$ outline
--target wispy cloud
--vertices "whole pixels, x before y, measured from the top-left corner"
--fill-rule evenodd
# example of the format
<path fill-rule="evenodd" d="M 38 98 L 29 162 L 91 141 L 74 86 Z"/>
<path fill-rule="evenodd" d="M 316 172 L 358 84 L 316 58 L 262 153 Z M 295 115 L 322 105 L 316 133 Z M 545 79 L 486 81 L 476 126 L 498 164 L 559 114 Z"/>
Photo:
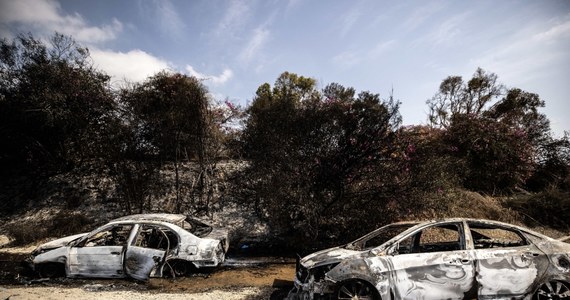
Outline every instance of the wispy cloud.
<path fill-rule="evenodd" d="M 342 17 L 340 24 L 341 25 L 340 34 L 341 37 L 345 37 L 350 31 L 356 23 L 360 17 L 361 13 L 359 9 L 355 8 L 352 8 L 348 13 L 343 16 Z"/>
<path fill-rule="evenodd" d="M 211 80 L 212 83 L 217 85 L 225 83 L 233 77 L 233 71 L 230 69 L 223 69 L 225 70 L 221 74 L 217 76 L 213 75 L 207 75 L 199 72 L 194 69 L 191 65 L 187 65 L 186 67 L 186 71 L 191 75 L 195 77 L 200 79 Z"/>
<path fill-rule="evenodd" d="M 380 41 L 375 45 L 369 49 L 364 50 L 348 51 L 343 52 L 333 57 L 333 62 L 338 65 L 346 67 L 351 67 L 359 64 L 365 62 L 378 59 L 380 58 L 390 50 L 397 44 L 397 40 Z"/>
<path fill-rule="evenodd" d="M 444 8 L 443 2 L 437 1 L 429 1 L 427 2 L 421 2 L 422 4 L 425 3 L 425 5 L 415 8 L 411 13 L 406 20 L 403 21 L 402 26 L 405 31 L 412 31 L 416 29 L 426 22 L 426 21 L 439 12 Z"/>
<path fill-rule="evenodd" d="M 463 36 L 465 33 L 462 28 L 466 20 L 470 14 L 470 12 L 463 12 L 463 13 L 455 15 L 449 18 L 443 22 L 436 26 L 429 32 L 421 37 L 412 42 L 412 45 L 419 46 L 419 45 L 424 46 L 438 47 L 455 45 L 460 43 L 459 38 Z"/>
<path fill-rule="evenodd" d="M 183 36 L 183 32 L 186 26 L 185 25 L 171 1 L 167 0 L 156 0 L 153 2 L 155 10 L 155 13 L 157 17 L 157 21 L 162 32 L 174 38 L 179 38 Z"/>
<path fill-rule="evenodd" d="M 519 31 L 513 34 L 513 38 L 497 42 L 495 47 L 484 53 L 480 56 L 471 60 L 472 66 L 480 66 L 488 69 L 501 75 L 506 81 L 521 84 L 534 81 L 537 77 L 546 76 L 554 70 L 558 70 L 560 65 L 567 64 L 570 59 L 570 55 L 567 50 L 570 45 L 570 15 L 563 19 L 547 24 L 530 24 L 526 27 L 520 28 Z"/>
<path fill-rule="evenodd" d="M 542 32 L 536 33 L 533 37 L 533 39 L 539 42 L 544 42 L 559 41 L 563 39 L 567 39 L 570 38 L 570 20 L 566 20 L 561 23 L 555 25 Z"/>
<path fill-rule="evenodd" d="M 247 1 L 241 0 L 232 0 L 226 10 L 222 18 L 215 29 L 214 33 L 216 37 L 225 36 L 232 36 L 242 29 L 249 18 L 250 14 L 250 8 Z"/>
<path fill-rule="evenodd" d="M 288 0 L 287 5 L 287 10 L 289 10 L 294 8 L 298 6 L 303 0 Z"/>
<path fill-rule="evenodd" d="M 100 26 L 92 26 L 88 25 L 81 15 L 76 13 L 67 15 L 62 12 L 59 2 L 49 0 L 6 0 L 0 2 L 0 26 L 4 35 L 8 32 L 5 28 L 10 25 L 18 27 L 21 31 L 30 31 L 45 36 L 51 35 L 55 31 L 72 36 L 78 41 L 86 43 L 99 43 L 115 39 L 123 27 L 122 23 L 114 18 L 111 23 Z"/>
<path fill-rule="evenodd" d="M 248 64 L 257 56 L 264 45 L 268 40 L 270 36 L 270 31 L 262 26 L 255 29 L 252 37 L 245 46 L 241 52 L 239 56 L 240 59 L 243 64 Z"/>

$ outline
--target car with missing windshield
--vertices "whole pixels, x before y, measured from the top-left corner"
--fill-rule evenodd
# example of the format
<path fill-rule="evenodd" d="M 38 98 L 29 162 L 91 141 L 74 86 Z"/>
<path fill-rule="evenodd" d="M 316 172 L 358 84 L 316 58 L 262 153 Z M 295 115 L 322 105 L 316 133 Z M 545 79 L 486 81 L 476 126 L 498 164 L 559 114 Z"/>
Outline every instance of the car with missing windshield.
<path fill-rule="evenodd" d="M 70 277 L 117 278 L 131 277 L 140 280 L 146 280 L 150 277 L 175 276 L 182 276 L 197 268 L 216 267 L 224 261 L 228 246 L 228 231 L 216 229 L 193 218 L 178 214 L 138 214 L 116 219 L 92 231 L 55 240 L 39 246 L 32 253 L 30 260 L 32 268 L 43 277 L 54 277 L 60 275 Z"/>
<path fill-rule="evenodd" d="M 570 244 L 543 235 L 522 227 L 494 221 L 471 219 L 447 219 L 427 222 L 404 222 L 391 224 L 380 228 L 348 244 L 310 254 L 298 261 L 294 289 L 289 292 L 288 299 L 460 299 L 570 299 Z"/>

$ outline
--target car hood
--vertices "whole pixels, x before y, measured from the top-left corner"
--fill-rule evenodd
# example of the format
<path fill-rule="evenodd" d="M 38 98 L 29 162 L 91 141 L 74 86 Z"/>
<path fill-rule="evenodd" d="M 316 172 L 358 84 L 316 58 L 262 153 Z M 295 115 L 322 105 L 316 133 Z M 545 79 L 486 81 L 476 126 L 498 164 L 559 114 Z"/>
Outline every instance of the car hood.
<path fill-rule="evenodd" d="M 362 257 L 367 255 L 368 251 L 361 251 L 351 250 L 344 248 L 339 247 L 335 247 L 324 250 L 316 252 L 302 258 L 300 262 L 304 267 L 308 268 L 319 267 L 317 266 L 332 264 L 338 262 L 347 258 L 355 258 Z"/>
<path fill-rule="evenodd" d="M 43 244 L 37 247 L 33 252 L 35 254 L 39 253 L 44 250 L 48 250 L 57 248 L 62 247 L 66 245 L 70 242 L 78 238 L 85 236 L 88 233 L 80 233 L 82 234 L 78 234 L 58 239 Z"/>

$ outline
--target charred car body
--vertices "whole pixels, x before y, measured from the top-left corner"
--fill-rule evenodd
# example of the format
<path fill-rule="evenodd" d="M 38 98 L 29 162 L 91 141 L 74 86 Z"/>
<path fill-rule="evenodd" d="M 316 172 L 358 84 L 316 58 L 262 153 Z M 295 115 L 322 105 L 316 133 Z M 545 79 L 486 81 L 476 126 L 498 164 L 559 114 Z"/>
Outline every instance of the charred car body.
<path fill-rule="evenodd" d="M 223 230 L 217 230 L 197 220 L 182 215 L 172 214 L 143 214 L 122 217 L 114 220 L 88 233 L 80 234 L 52 241 L 41 245 L 32 252 L 31 266 L 44 277 L 51 277 L 64 274 L 68 277 L 83 277 L 116 278 L 130 277 L 140 280 L 146 280 L 150 277 L 173 276 L 181 276 L 187 274 L 192 268 L 215 267 L 224 261 L 228 246 L 228 233 Z"/>
<path fill-rule="evenodd" d="M 494 221 L 467 219 L 448 219 L 428 222 L 407 222 L 391 224 L 374 231 L 349 244 L 317 252 L 303 258 L 298 262 L 294 288 L 289 294 L 288 299 L 478 299 L 570 299 L 570 245 L 524 228 Z"/>

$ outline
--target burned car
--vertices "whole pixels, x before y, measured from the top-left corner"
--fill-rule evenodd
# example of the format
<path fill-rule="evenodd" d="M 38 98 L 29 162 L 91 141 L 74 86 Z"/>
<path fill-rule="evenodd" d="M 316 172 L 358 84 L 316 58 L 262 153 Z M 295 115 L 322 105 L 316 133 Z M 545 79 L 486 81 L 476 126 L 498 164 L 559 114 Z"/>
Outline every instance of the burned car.
<path fill-rule="evenodd" d="M 482 299 L 570 299 L 570 244 L 543 235 L 521 227 L 493 221 L 469 219 L 447 219 L 435 221 L 394 223 L 378 229 L 348 244 L 314 253 L 303 258 L 298 262 L 294 289 L 290 291 L 287 299 Z"/>
<path fill-rule="evenodd" d="M 223 230 L 217 230 L 195 219 L 179 214 L 141 214 L 126 216 L 112 221 L 90 232 L 59 239 L 41 245 L 32 252 L 31 267 L 43 277 L 54 277 L 60 275 L 71 277 L 116 278 L 130 277 L 140 280 L 146 280 L 150 277 L 175 276 L 183 276 L 195 268 L 214 267 L 222 263 L 228 248 L 228 233 Z"/>

